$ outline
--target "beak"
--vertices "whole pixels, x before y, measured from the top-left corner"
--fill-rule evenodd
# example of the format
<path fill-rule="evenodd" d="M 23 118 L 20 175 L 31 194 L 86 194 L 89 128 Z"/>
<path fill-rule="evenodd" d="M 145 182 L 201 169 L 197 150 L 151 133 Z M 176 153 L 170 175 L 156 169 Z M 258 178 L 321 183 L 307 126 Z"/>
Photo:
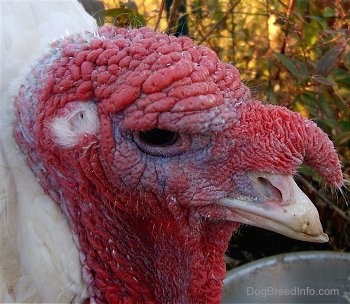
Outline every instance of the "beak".
<path fill-rule="evenodd" d="M 328 236 L 323 231 L 320 221 L 318 211 L 311 201 L 301 190 L 295 182 L 292 176 L 287 176 L 267 174 L 259 174 L 259 176 L 252 176 L 252 182 L 254 189 L 258 194 L 259 199 L 256 200 L 247 198 L 225 198 L 220 200 L 219 204 L 224 206 L 230 210 L 232 214 L 230 220 L 270 230 L 298 240 L 322 243 L 328 241 Z"/>

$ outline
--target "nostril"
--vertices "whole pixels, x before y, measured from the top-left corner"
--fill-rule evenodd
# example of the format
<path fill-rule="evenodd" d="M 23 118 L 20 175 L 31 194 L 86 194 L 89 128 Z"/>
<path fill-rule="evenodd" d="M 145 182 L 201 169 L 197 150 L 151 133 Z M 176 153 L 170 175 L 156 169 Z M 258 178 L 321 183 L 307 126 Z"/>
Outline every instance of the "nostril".
<path fill-rule="evenodd" d="M 267 178 L 259 176 L 257 179 L 257 185 L 256 189 L 262 196 L 271 200 L 283 201 L 283 196 L 280 190 L 271 183 Z"/>

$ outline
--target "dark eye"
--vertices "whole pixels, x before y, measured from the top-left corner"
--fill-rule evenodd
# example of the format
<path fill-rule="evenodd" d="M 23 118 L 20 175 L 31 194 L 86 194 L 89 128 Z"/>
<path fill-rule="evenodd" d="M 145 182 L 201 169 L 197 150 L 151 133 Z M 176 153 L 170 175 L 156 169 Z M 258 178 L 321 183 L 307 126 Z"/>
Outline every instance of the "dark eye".
<path fill-rule="evenodd" d="M 139 132 L 139 139 L 144 143 L 153 146 L 161 147 L 165 147 L 173 145 L 177 140 L 179 138 L 179 134 L 175 132 L 170 131 L 156 128 L 151 130 Z"/>
<path fill-rule="evenodd" d="M 179 154 L 189 149 L 190 145 L 190 140 L 189 136 L 185 135 L 175 132 L 167 130 L 155 128 L 150 130 L 144 131 L 133 131 L 133 137 L 134 141 L 140 149 L 142 151 L 148 154 L 159 156 L 171 156 Z"/>

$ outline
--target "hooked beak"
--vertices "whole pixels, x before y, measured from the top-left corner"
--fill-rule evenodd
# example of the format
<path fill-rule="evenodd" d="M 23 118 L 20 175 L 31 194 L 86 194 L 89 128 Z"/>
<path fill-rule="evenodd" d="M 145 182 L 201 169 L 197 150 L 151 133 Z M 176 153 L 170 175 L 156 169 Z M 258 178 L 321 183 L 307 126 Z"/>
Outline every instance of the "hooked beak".
<path fill-rule="evenodd" d="M 232 217 L 230 220 L 270 230 L 298 240 L 322 243 L 328 241 L 328 236 L 323 231 L 320 221 L 318 211 L 311 201 L 296 184 L 292 176 L 287 176 L 268 174 L 260 174 L 253 178 L 253 187 L 262 199 L 256 200 L 245 198 L 222 198 L 219 203 L 232 211 Z"/>

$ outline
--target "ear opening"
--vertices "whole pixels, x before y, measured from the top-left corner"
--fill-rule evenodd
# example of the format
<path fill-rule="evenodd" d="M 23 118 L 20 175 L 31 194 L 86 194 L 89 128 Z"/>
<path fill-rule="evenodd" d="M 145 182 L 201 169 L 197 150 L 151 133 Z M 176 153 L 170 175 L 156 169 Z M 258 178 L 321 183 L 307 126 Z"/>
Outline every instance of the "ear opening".
<path fill-rule="evenodd" d="M 52 119 L 49 123 L 49 128 L 52 133 L 54 142 L 58 145 L 64 148 L 71 148 L 79 144 L 80 140 L 86 135 L 92 135 L 96 133 L 100 126 L 96 103 L 92 102 L 86 102 L 78 101 L 69 103 L 63 114 L 56 117 Z"/>

